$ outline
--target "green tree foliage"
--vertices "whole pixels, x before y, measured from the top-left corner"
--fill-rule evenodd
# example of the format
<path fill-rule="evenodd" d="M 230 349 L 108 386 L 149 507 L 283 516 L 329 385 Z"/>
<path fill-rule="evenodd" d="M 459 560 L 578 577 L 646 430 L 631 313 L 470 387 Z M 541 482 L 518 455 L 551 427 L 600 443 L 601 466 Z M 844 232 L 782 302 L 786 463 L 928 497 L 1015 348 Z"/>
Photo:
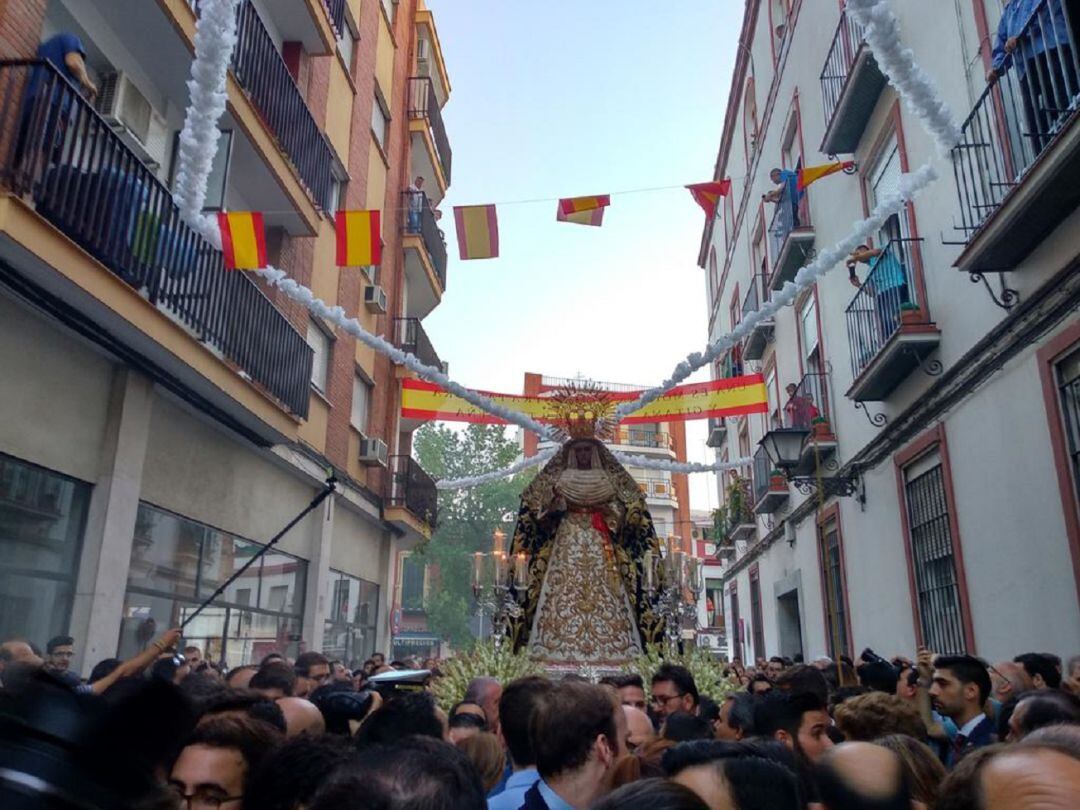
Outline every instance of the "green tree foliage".
<path fill-rule="evenodd" d="M 471 555 L 477 551 L 491 551 L 491 535 L 506 513 L 517 513 L 521 492 L 535 473 L 530 471 L 516 476 L 465 489 L 439 491 L 439 525 L 430 542 L 417 549 L 418 559 L 439 566 L 438 587 L 433 589 L 426 607 L 429 629 L 459 649 L 467 648 L 472 640 L 468 625 L 473 603 L 471 588 Z M 503 426 L 470 425 L 464 430 L 455 430 L 439 424 L 426 424 L 415 433 L 413 445 L 415 454 L 422 467 L 437 479 L 453 479 L 477 475 L 510 465 L 520 456 L 520 449 Z M 502 525 L 509 538 L 513 530 L 511 525 Z"/>

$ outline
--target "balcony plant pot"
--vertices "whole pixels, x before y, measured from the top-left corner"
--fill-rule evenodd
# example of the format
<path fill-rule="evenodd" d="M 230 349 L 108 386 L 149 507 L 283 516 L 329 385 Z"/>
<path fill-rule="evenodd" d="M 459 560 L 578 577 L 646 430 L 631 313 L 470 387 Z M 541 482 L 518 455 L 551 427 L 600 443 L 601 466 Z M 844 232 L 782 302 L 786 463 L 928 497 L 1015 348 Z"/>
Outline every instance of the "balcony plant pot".
<path fill-rule="evenodd" d="M 821 417 L 817 417 L 812 420 L 812 437 L 818 439 L 832 435 L 831 426 L 827 418 Z"/>
<path fill-rule="evenodd" d="M 769 489 L 775 491 L 786 491 L 787 487 L 787 482 L 783 474 L 775 470 L 770 473 L 769 482 Z"/>
<path fill-rule="evenodd" d="M 925 321 L 920 308 L 912 304 L 903 304 L 900 309 L 900 319 L 901 325 L 922 325 Z"/>

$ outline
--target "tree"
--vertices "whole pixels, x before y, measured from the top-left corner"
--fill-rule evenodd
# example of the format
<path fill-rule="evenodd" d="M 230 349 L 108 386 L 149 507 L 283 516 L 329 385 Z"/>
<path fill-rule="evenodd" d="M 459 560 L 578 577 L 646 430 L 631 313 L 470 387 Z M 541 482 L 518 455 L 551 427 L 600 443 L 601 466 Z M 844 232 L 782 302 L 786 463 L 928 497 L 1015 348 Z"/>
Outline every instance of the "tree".
<path fill-rule="evenodd" d="M 521 492 L 534 475 L 530 472 L 466 489 L 439 491 L 439 524 L 431 540 L 416 550 L 418 558 L 439 568 L 438 583 L 425 607 L 430 630 L 458 648 L 467 647 L 473 639 L 468 628 L 473 597 L 471 589 L 471 555 L 477 551 L 491 551 L 491 534 L 508 512 L 516 515 Z M 474 476 L 511 465 L 520 455 L 520 449 L 502 426 L 472 424 L 461 432 L 438 424 L 426 424 L 415 433 L 413 445 L 415 454 L 422 467 L 437 479 L 450 479 Z M 509 536 L 513 528 L 503 526 Z"/>

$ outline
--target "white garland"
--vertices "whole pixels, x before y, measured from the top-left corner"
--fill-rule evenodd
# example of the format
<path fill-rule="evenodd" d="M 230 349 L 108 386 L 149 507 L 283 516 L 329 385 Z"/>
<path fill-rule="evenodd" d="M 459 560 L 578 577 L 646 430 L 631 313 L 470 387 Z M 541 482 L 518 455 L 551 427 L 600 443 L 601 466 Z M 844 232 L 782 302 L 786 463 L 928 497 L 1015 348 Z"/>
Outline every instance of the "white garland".
<path fill-rule="evenodd" d="M 651 458 L 641 455 L 623 453 L 618 451 L 611 451 L 616 459 L 626 465 L 648 469 L 676 473 L 692 473 L 713 472 L 744 468 L 752 464 L 754 459 L 748 457 L 710 464 L 693 462 L 675 462 L 668 460 Z"/>
<path fill-rule="evenodd" d="M 904 100 L 908 109 L 923 122 L 924 126 L 936 142 L 943 157 L 962 139 L 961 130 L 931 77 L 915 61 L 913 51 L 904 45 L 900 37 L 898 21 L 886 0 L 848 0 L 846 7 L 857 22 L 865 28 L 865 38 L 874 55 L 878 66 Z"/>
<path fill-rule="evenodd" d="M 535 456 L 524 458 L 504 468 L 475 476 L 446 480 L 440 480 L 436 482 L 436 489 L 447 490 L 460 489 L 479 485 L 512 476 L 529 468 L 547 463 L 559 452 L 560 448 L 555 447 L 542 451 Z"/>
<path fill-rule="evenodd" d="M 382 337 L 368 332 L 356 319 L 348 317 L 341 306 L 331 307 L 313 294 L 311 290 L 288 277 L 285 272 L 279 269 L 269 267 L 253 271 L 271 285 L 279 288 L 288 297 L 306 306 L 310 312 L 334 324 L 374 350 L 386 356 L 393 362 L 405 367 L 487 413 L 536 433 L 544 438 L 553 438 L 552 428 L 544 425 L 523 413 L 497 404 L 489 398 L 450 379 L 441 369 L 424 364 L 412 354 L 400 349 Z"/>
<path fill-rule="evenodd" d="M 227 107 L 227 77 L 231 56 L 236 44 L 236 10 L 240 0 L 202 0 L 194 39 L 195 57 L 191 66 L 191 77 L 187 83 L 190 95 L 184 125 L 179 137 L 179 151 L 174 194 L 182 219 L 220 250 L 222 245 L 220 232 L 215 218 L 203 214 L 209 177 L 219 145 L 220 133 L 218 124 Z"/>

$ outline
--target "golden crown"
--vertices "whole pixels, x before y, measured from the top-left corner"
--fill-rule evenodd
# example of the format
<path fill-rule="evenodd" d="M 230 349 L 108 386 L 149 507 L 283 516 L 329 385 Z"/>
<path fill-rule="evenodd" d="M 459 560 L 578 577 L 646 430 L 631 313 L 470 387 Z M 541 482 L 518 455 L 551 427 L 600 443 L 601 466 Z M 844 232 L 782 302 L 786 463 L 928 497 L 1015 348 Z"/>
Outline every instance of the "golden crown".
<path fill-rule="evenodd" d="M 601 389 L 589 382 L 581 382 L 561 386 L 550 393 L 548 411 L 550 420 L 563 435 L 570 439 L 587 439 L 608 440 L 613 435 L 615 423 L 614 418 L 615 404 L 609 392 Z"/>

